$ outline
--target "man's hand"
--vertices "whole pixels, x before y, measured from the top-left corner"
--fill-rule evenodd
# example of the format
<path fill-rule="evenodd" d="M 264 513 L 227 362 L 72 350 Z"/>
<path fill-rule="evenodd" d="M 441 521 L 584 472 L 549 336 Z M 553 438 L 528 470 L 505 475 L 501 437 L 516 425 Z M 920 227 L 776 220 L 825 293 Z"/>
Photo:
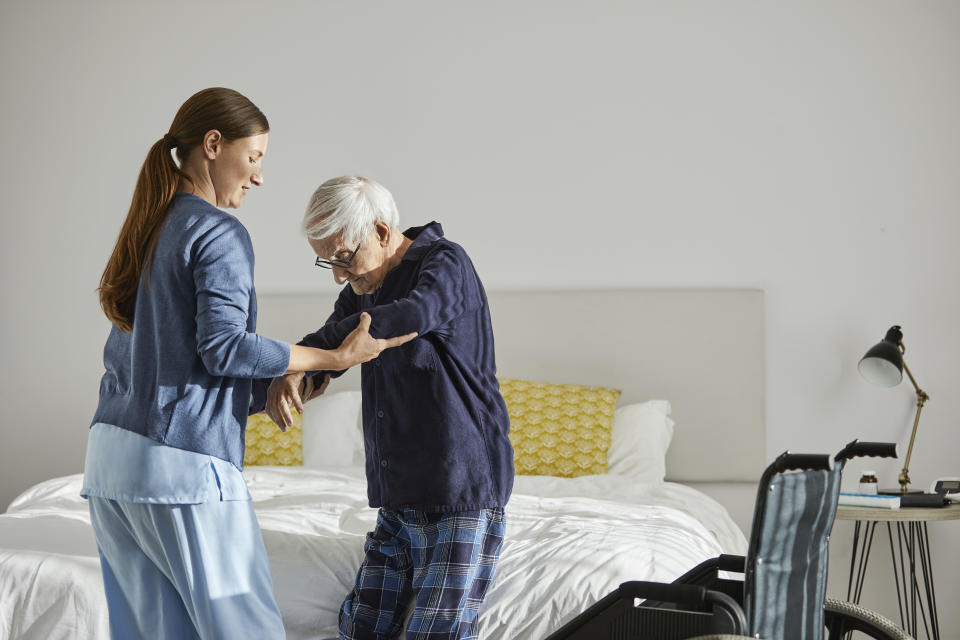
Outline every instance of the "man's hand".
<path fill-rule="evenodd" d="M 298 394 L 301 400 L 301 403 L 305 403 L 309 398 L 313 391 L 314 385 L 313 378 L 304 376 L 298 387 Z"/>
<path fill-rule="evenodd" d="M 303 403 L 305 403 L 323 394 L 328 386 L 331 380 L 330 374 L 324 374 L 323 380 L 319 386 L 315 387 L 314 377 L 305 378 L 301 389 L 300 390 L 300 396 Z"/>

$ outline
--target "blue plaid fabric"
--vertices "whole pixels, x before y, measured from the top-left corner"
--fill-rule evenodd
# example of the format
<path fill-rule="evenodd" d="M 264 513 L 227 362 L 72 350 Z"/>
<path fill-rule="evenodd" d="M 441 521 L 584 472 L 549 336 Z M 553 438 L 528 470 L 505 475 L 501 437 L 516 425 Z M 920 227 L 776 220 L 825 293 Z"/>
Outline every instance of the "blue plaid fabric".
<path fill-rule="evenodd" d="M 444 513 L 431 513 L 407 509 L 399 511 L 379 509 L 376 529 L 367 535 L 364 560 L 358 572 L 355 586 L 340 608 L 340 640 L 385 640 L 399 637 L 409 605 L 415 599 L 415 608 L 407 625 L 406 638 L 420 640 L 467 640 L 476 638 L 475 627 L 480 606 L 493 578 L 505 531 L 505 521 L 502 507 L 475 511 Z"/>

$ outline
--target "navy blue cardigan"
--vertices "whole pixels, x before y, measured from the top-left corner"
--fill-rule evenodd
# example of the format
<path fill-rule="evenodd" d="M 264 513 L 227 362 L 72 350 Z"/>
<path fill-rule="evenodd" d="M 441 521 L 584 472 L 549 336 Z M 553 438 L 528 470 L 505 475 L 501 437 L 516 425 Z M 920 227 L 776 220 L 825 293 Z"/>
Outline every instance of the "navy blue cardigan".
<path fill-rule="evenodd" d="M 444 238 L 441 226 L 436 222 L 404 232 L 412 241 L 398 266 L 388 273 L 381 288 L 371 295 L 356 296 L 348 284 L 342 291 L 325 326 L 304 338 L 301 344 L 327 349 L 335 348 L 358 323 L 359 312 L 366 311 L 372 316 L 371 335 L 389 337 L 416 331 L 420 336 L 403 346 L 385 351 L 376 359 L 361 366 L 363 423 L 369 505 L 395 510 L 405 508 L 434 512 L 462 511 L 505 506 L 512 490 L 514 475 L 512 447 L 508 438 L 509 417 L 497 383 L 493 334 L 485 290 L 464 248 Z"/>
<path fill-rule="evenodd" d="M 250 407 L 252 379 L 279 376 L 289 367 L 289 344 L 255 334 L 257 306 L 253 281 L 254 253 L 247 230 L 235 217 L 190 194 L 178 193 L 170 206 L 158 240 L 147 279 L 144 271 L 137 293 L 132 333 L 123 332 L 113 325 L 104 350 L 105 373 L 101 379 L 99 404 L 92 424 L 101 422 L 124 428 L 170 446 L 215 456 L 242 468 L 246 419 Z"/>

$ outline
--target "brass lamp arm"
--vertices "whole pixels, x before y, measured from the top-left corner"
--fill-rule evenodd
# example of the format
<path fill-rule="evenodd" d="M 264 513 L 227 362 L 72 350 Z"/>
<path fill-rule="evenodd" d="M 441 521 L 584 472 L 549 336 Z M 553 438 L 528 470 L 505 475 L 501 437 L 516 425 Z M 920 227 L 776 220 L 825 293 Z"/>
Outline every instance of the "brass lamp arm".
<path fill-rule="evenodd" d="M 917 397 L 917 407 L 908 450 L 903 469 L 898 478 L 902 494 L 906 493 L 908 485 L 910 481 L 908 471 L 916 434 L 921 411 L 925 403 L 929 398 L 928 394 L 920 389 L 904 360 L 903 367 L 915 389 Z"/>
<path fill-rule="evenodd" d="M 922 397 L 924 401 L 930 398 L 929 397 L 928 394 L 920 389 L 916 381 L 908 367 L 904 359 L 903 365 L 908 377 L 913 385 L 918 396 L 918 399 Z"/>

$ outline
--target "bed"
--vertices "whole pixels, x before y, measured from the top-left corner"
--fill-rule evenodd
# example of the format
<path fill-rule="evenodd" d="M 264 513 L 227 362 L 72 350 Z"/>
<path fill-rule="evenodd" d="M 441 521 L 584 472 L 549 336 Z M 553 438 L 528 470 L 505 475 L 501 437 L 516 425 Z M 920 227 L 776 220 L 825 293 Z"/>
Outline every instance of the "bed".
<path fill-rule="evenodd" d="M 610 472 L 568 477 L 519 475 L 507 510 L 508 530 L 496 576 L 481 613 L 478 636 L 485 639 L 542 638 L 624 580 L 670 581 L 701 561 L 722 553 L 745 554 L 745 536 L 720 504 L 686 483 L 754 481 L 763 465 L 763 292 L 752 290 L 635 290 L 598 292 L 502 292 L 490 294 L 500 374 L 511 378 L 607 387 L 622 390 L 610 447 Z M 365 482 L 357 451 L 359 415 L 358 376 L 348 373 L 305 413 L 302 426 L 302 466 L 248 466 L 244 472 L 262 529 L 281 612 L 290 638 L 336 638 L 337 608 L 354 581 L 365 534 L 373 528 L 376 511 L 367 507 Z M 0 518 L 0 636 L 20 639 L 109 638 L 99 565 L 85 500 L 79 498 L 80 474 L 43 481 L 20 495 Z M 276 295 L 260 297 L 262 333 L 292 340 L 305 329 L 303 318 L 323 316 L 333 295 Z"/>

